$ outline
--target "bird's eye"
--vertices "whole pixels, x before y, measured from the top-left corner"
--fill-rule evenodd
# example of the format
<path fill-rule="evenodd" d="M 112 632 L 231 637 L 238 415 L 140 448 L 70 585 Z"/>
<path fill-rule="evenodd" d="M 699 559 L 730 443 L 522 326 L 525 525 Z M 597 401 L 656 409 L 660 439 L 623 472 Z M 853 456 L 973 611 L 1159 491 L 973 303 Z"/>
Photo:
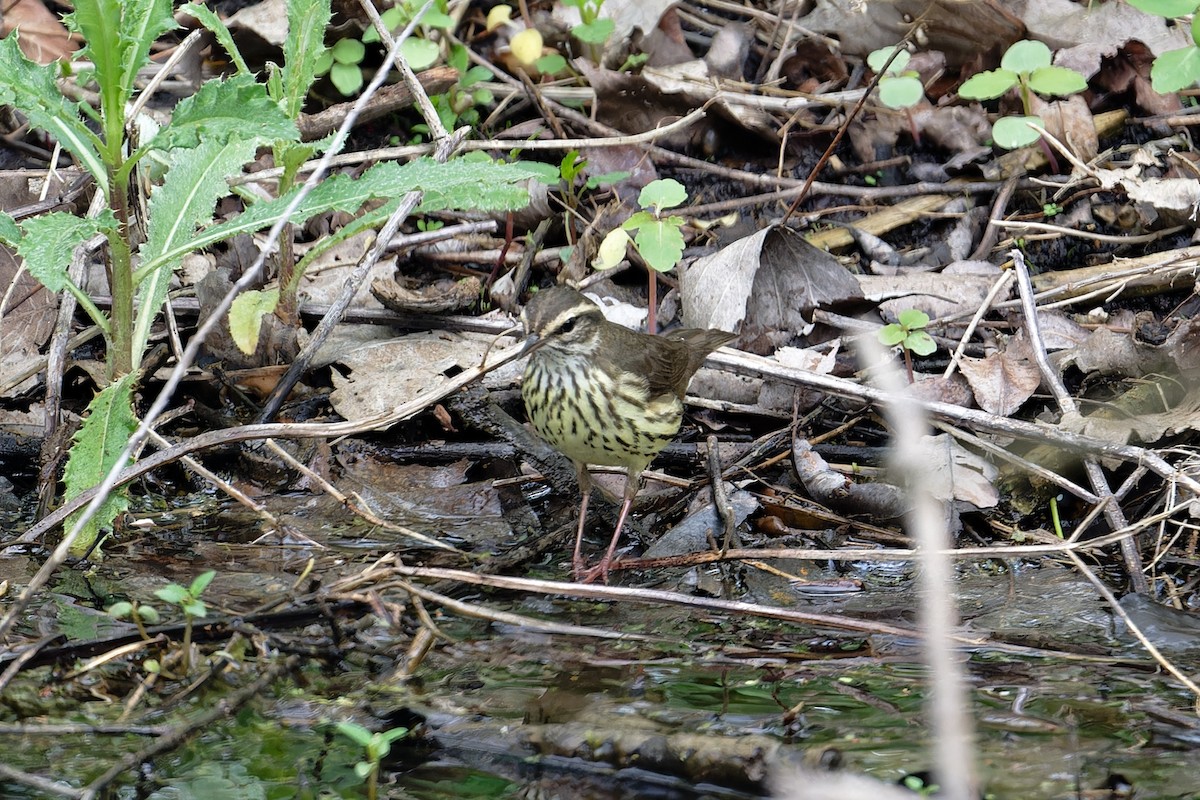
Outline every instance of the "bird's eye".
<path fill-rule="evenodd" d="M 574 328 L 576 324 L 576 319 L 573 318 L 566 321 L 560 326 L 559 331 L 561 333 L 567 333 L 571 332 Z"/>

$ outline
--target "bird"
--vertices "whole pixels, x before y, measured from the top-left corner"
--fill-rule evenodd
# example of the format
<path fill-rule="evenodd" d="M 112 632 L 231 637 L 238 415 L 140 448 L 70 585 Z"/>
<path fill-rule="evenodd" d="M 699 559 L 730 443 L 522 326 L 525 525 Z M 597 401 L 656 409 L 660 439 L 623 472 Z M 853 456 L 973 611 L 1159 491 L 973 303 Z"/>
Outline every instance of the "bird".
<path fill-rule="evenodd" d="M 686 388 L 707 355 L 736 336 L 718 329 L 680 329 L 659 335 L 636 332 L 606 319 L 598 305 L 571 287 L 558 285 L 536 292 L 522 310 L 521 321 L 527 337 L 523 350 L 529 356 L 520 389 L 533 430 L 574 463 L 582 497 L 572 559 L 572 576 L 579 582 L 608 581 L 608 572 L 625 522 L 639 488 L 642 472 L 680 430 Z M 627 475 L 617 524 L 606 552 L 599 564 L 589 570 L 580 552 L 592 484 L 588 464 L 623 467 Z"/>

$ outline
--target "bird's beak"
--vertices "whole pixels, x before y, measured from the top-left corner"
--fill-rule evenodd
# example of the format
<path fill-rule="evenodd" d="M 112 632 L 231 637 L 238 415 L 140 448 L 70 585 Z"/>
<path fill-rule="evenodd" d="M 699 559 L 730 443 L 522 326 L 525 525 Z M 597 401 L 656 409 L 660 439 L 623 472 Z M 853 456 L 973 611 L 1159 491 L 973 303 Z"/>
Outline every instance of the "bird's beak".
<path fill-rule="evenodd" d="M 519 357 L 528 355 L 540 347 L 545 342 L 535 333 L 530 333 L 527 337 L 518 356 Z"/>

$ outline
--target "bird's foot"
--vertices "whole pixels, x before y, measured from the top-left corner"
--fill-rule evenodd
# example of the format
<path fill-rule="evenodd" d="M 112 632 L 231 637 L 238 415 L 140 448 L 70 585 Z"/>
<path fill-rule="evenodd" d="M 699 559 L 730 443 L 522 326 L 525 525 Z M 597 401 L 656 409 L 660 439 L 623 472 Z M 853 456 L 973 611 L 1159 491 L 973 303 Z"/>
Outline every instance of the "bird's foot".
<path fill-rule="evenodd" d="M 611 560 L 606 557 L 595 566 L 581 571 L 575 570 L 575 582 L 587 584 L 594 583 L 598 581 L 608 585 L 608 579 Z"/>

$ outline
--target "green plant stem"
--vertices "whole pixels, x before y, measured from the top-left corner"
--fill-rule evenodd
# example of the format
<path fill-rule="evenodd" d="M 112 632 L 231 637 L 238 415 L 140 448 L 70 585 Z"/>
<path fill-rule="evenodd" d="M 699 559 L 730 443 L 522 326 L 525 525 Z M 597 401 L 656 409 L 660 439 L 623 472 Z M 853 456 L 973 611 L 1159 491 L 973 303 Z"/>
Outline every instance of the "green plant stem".
<path fill-rule="evenodd" d="M 109 162 L 109 202 L 118 222 L 117 228 L 107 235 L 110 254 L 110 266 L 109 278 L 112 297 L 111 324 L 109 335 L 109 360 L 110 378 L 115 379 L 131 372 L 134 368 L 133 343 L 133 325 L 135 284 L 132 267 L 131 251 L 128 240 L 128 198 L 124 183 L 116 180 L 120 170 L 116 168 L 116 162 Z"/>

